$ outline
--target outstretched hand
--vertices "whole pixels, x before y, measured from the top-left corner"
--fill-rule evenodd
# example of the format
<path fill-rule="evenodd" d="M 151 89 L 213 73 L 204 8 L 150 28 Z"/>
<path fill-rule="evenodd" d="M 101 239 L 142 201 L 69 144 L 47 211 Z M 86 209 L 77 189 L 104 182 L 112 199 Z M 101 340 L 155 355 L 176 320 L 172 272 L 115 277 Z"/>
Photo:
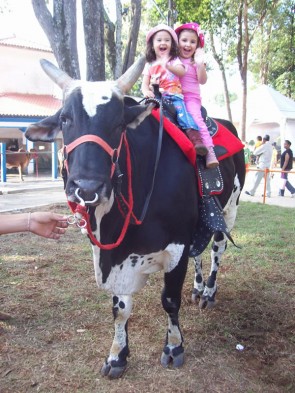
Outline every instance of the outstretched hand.
<path fill-rule="evenodd" d="M 30 215 L 28 218 L 28 230 L 33 233 L 40 236 L 51 239 L 59 239 L 61 235 L 65 233 L 68 226 L 67 217 L 56 213 L 50 212 L 35 212 L 33 213 L 29 213 Z"/>
<path fill-rule="evenodd" d="M 199 47 L 199 48 L 196 49 L 194 56 L 194 60 L 197 65 L 201 65 L 205 63 L 205 54 L 204 49 Z"/>

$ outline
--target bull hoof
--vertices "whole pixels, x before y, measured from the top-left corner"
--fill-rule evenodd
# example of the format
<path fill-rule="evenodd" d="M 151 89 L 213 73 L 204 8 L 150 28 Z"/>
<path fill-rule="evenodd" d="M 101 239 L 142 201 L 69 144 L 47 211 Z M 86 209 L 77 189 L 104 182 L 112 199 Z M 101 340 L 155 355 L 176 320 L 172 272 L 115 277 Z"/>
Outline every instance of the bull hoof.
<path fill-rule="evenodd" d="M 203 291 L 199 292 L 201 291 L 198 291 L 195 287 L 193 290 L 191 299 L 193 304 L 197 304 L 198 300 L 200 299 L 203 293 Z"/>
<path fill-rule="evenodd" d="M 182 346 L 178 347 L 172 349 L 166 346 L 163 351 L 162 355 L 161 356 L 161 365 L 166 368 L 171 364 L 174 368 L 178 368 L 184 365 L 184 349 Z"/>
<path fill-rule="evenodd" d="M 199 304 L 199 308 L 201 309 L 205 309 L 205 308 L 209 309 L 213 309 L 215 306 L 215 299 L 211 298 L 209 298 L 206 296 L 202 296 L 200 299 Z"/>
<path fill-rule="evenodd" d="M 117 362 L 113 361 L 111 362 L 105 362 L 102 367 L 101 370 L 101 375 L 105 377 L 107 377 L 111 379 L 116 379 L 120 378 L 123 374 L 127 367 L 127 363 L 126 361 L 126 365 L 120 366 L 116 366 L 115 363 Z"/>

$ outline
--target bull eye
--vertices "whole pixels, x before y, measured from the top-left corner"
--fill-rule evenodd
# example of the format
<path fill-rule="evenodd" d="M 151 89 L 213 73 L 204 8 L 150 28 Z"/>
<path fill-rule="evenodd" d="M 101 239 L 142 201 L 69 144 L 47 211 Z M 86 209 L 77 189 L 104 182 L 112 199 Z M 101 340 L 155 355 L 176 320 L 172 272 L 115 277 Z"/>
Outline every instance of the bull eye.
<path fill-rule="evenodd" d="M 61 115 L 60 118 L 60 128 L 63 129 L 65 127 L 70 125 L 70 119 L 63 115 Z"/>

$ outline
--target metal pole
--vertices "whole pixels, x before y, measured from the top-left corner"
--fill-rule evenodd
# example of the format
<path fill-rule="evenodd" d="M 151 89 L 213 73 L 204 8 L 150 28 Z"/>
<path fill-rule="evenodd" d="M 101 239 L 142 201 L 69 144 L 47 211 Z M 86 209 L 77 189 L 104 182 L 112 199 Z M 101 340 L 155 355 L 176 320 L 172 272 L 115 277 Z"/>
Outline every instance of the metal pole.
<path fill-rule="evenodd" d="M 5 182 L 7 181 L 6 174 L 6 143 L 0 143 L 0 148 L 1 166 L 1 182 Z"/>

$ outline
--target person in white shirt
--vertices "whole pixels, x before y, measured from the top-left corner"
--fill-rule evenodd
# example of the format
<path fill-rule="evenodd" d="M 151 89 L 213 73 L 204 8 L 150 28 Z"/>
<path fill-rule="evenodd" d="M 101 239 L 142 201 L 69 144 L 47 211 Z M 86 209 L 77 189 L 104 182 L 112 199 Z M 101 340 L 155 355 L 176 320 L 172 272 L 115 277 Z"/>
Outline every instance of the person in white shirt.
<path fill-rule="evenodd" d="M 272 146 L 270 142 L 270 137 L 266 134 L 263 139 L 263 143 L 259 147 L 255 149 L 253 153 L 255 156 L 259 156 L 259 161 L 256 168 L 261 169 L 255 173 L 254 181 L 252 187 L 249 191 L 245 191 L 245 194 L 252 196 L 254 196 L 257 189 L 261 181 L 264 177 L 265 172 L 261 170 L 270 168 L 272 159 Z M 267 175 L 266 190 L 266 196 L 269 197 L 271 196 L 270 179 L 269 173 Z"/>

